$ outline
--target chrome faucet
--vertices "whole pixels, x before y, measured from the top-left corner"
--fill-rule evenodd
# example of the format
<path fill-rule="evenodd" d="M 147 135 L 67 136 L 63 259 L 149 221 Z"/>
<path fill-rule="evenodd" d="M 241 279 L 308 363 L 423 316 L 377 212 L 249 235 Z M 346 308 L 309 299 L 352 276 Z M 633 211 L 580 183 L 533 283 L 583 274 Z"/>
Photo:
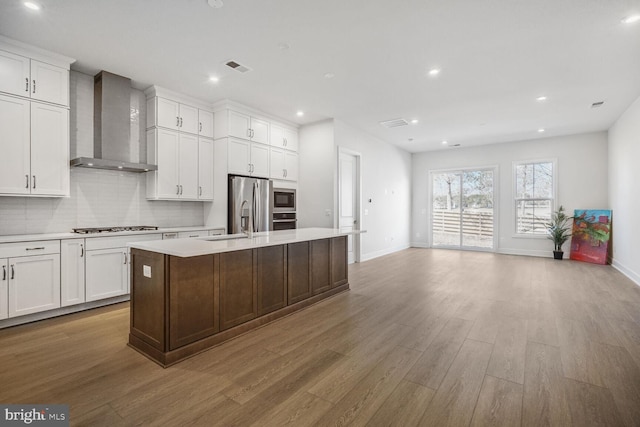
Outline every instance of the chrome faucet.
<path fill-rule="evenodd" d="M 253 221 L 251 209 L 246 209 L 244 204 L 249 205 L 249 203 L 247 200 L 243 200 L 240 209 L 240 216 L 241 214 L 240 221 L 241 231 L 245 234 L 250 238 L 254 237 L 253 236 Z M 245 208 L 247 213 L 245 215 Z"/>

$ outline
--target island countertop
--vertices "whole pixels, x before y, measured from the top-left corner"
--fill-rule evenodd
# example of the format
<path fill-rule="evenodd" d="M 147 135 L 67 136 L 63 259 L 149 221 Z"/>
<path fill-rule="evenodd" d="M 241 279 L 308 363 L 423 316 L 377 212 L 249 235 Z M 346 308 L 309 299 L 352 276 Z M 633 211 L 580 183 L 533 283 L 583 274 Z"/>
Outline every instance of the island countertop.
<path fill-rule="evenodd" d="M 252 238 L 248 238 L 243 235 L 228 235 L 153 241 L 133 242 L 128 245 L 132 248 L 168 255 L 182 257 L 190 257 L 235 251 L 293 243 L 338 237 L 367 232 L 362 230 L 345 231 L 329 228 L 300 228 L 302 229 L 273 231 L 254 233 Z"/>

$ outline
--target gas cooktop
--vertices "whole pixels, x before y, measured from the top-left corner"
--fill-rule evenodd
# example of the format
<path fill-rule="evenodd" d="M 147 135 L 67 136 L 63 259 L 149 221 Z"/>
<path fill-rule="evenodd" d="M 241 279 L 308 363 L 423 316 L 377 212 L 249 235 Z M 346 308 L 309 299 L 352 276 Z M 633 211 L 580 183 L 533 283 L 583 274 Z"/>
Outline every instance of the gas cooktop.
<path fill-rule="evenodd" d="M 156 226 L 121 226 L 117 227 L 106 227 L 84 228 L 77 228 L 73 229 L 73 233 L 83 234 L 106 233 L 112 232 L 135 231 L 139 231 L 156 230 L 159 228 Z"/>

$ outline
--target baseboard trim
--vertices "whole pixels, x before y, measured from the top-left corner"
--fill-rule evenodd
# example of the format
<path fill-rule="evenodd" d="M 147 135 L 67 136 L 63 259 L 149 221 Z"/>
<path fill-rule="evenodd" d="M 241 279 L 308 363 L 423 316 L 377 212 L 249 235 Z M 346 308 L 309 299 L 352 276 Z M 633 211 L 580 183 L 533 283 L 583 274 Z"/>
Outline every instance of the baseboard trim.
<path fill-rule="evenodd" d="M 611 265 L 632 281 L 638 286 L 640 286 L 640 275 L 624 265 L 615 259 L 613 259 Z"/>
<path fill-rule="evenodd" d="M 430 246 L 428 243 L 422 242 L 411 242 L 410 245 L 410 247 L 419 248 L 430 248 Z"/>
<path fill-rule="evenodd" d="M 370 253 L 364 254 L 361 257 L 361 262 L 369 261 L 370 260 L 383 256 L 393 253 L 407 249 L 411 246 L 407 243 L 402 245 Z"/>
<path fill-rule="evenodd" d="M 550 250 L 535 250 L 519 249 L 507 248 L 497 249 L 496 253 L 500 254 L 511 255 L 531 256 L 535 257 L 539 257 L 552 258 L 554 253 Z M 569 253 L 565 251 L 565 259 L 568 259 Z"/>

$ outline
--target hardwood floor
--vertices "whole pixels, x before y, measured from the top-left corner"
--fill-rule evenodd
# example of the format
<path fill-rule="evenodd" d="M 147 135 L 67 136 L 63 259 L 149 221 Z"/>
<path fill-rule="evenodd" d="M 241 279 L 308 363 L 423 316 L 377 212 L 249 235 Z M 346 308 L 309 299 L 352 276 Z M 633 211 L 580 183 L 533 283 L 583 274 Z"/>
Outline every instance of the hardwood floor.
<path fill-rule="evenodd" d="M 128 304 L 122 304 L 0 331 L 0 403 L 62 403 L 71 405 L 71 425 L 253 426 L 356 425 L 387 426 L 541 426 L 640 425 L 640 288 L 610 267 L 568 261 L 444 250 L 412 249 L 349 267 L 351 290 L 228 342 L 164 370 L 126 345 L 129 328 Z"/>

